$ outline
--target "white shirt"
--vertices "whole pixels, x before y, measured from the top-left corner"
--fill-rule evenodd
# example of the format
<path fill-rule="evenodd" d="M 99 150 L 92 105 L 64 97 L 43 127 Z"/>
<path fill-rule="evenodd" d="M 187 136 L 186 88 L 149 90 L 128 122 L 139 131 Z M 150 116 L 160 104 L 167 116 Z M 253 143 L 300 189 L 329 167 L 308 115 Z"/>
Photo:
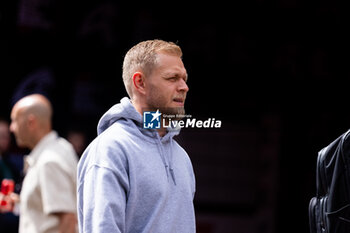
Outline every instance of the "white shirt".
<path fill-rule="evenodd" d="M 20 209 L 20 216 L 19 233 L 53 233 L 58 232 L 59 220 L 58 216 L 52 213 L 76 213 L 76 177 L 77 157 L 71 144 L 63 138 L 58 137 L 57 133 L 53 131 L 41 140 L 35 147 L 27 158 L 28 168 L 27 173 L 24 179 L 22 189 L 20 195 L 21 204 Z"/>

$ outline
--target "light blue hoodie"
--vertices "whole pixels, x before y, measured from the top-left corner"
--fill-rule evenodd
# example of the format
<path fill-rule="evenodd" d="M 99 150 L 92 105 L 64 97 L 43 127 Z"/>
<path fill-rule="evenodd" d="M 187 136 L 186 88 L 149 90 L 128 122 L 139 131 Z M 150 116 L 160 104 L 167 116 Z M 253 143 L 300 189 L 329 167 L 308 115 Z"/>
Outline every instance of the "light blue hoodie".
<path fill-rule="evenodd" d="M 103 115 L 98 125 L 98 137 L 88 146 L 81 159 L 78 166 L 78 210 L 79 232 L 90 233 L 117 233 L 121 232 L 132 233 L 195 233 L 195 216 L 193 202 L 195 190 L 195 179 L 191 162 L 187 154 L 173 138 L 180 131 L 169 131 L 162 139 L 156 130 L 143 129 L 142 116 L 135 109 L 128 98 L 123 98 L 120 104 L 115 105 Z"/>

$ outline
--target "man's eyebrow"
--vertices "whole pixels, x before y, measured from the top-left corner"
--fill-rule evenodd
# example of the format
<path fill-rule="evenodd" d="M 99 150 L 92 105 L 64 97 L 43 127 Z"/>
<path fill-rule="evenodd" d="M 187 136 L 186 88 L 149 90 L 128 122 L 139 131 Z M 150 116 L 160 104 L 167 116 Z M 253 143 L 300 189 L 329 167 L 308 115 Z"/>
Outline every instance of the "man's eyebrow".
<path fill-rule="evenodd" d="M 184 75 L 180 73 L 176 72 L 167 72 L 163 74 L 163 76 L 168 77 L 182 77 L 184 76 L 186 80 L 188 79 L 188 75 L 187 73 Z"/>
<path fill-rule="evenodd" d="M 175 72 L 169 71 L 171 72 L 166 72 L 162 75 L 167 76 L 178 76 L 178 74 L 179 73 Z"/>

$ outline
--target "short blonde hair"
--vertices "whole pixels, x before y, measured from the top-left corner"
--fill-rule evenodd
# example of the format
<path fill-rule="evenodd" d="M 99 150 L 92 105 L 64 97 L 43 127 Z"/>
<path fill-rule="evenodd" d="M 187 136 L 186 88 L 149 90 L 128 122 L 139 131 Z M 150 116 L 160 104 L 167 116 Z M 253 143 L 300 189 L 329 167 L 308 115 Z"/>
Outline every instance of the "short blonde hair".
<path fill-rule="evenodd" d="M 123 71 L 122 75 L 124 84 L 127 92 L 130 98 L 132 98 L 132 78 L 134 73 L 138 71 L 143 72 L 146 76 L 150 74 L 157 62 L 157 53 L 163 53 L 176 56 L 182 57 L 182 51 L 180 47 L 174 43 L 156 39 L 157 40 L 149 40 L 141 42 L 134 46 L 126 53 L 123 64 Z"/>

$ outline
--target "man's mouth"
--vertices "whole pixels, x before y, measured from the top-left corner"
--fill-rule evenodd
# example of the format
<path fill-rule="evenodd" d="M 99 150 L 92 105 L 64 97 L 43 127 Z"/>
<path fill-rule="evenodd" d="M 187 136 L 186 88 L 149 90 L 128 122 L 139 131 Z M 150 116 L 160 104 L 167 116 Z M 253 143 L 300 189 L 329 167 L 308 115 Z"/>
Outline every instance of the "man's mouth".
<path fill-rule="evenodd" d="M 177 103 L 178 104 L 179 104 L 183 105 L 185 100 L 184 98 L 178 97 L 176 98 L 174 98 L 173 101 Z"/>

